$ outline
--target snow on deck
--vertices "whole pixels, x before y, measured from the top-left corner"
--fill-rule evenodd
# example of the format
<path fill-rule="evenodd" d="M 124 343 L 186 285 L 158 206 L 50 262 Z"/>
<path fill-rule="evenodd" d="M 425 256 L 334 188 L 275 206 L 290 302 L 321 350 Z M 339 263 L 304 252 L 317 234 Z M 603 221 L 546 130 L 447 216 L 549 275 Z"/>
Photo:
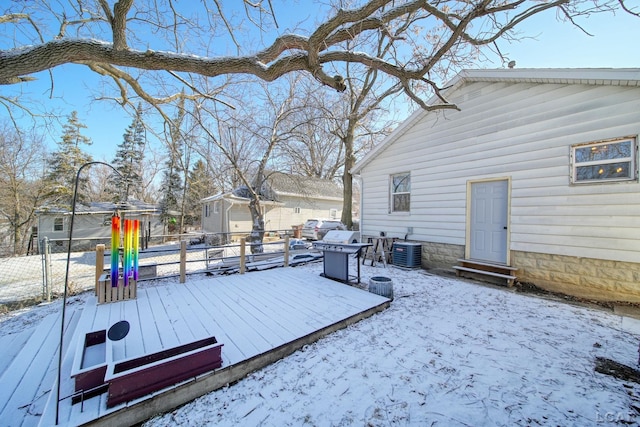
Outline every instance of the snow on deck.
<path fill-rule="evenodd" d="M 222 277 L 189 278 L 185 284 L 176 283 L 139 287 L 137 300 L 96 305 L 95 298 L 89 297 L 81 311 L 77 307 L 67 308 L 68 324 L 64 347 L 59 420 L 61 425 L 81 425 L 99 419 L 110 424 L 131 424 L 133 420 L 141 421 L 160 411 L 165 411 L 208 391 L 220 381 L 233 382 L 253 370 L 268 364 L 325 335 L 387 307 L 389 299 L 321 277 L 302 269 L 280 268 L 274 270 Z M 131 326 L 130 332 L 123 340 L 111 343 L 114 361 L 144 355 L 214 335 L 222 345 L 223 366 L 216 371 L 107 410 L 105 394 L 72 405 L 70 397 L 73 393 L 72 364 L 78 345 L 86 333 L 107 329 L 120 320 L 127 320 Z M 19 353 L 9 342 L 2 350 L 7 353 L 0 361 L 9 360 L 0 373 L 2 382 L 0 420 L 12 419 L 11 425 L 54 425 L 56 408 L 55 384 L 60 315 L 53 313 L 29 334 L 16 334 L 2 339 L 25 342 Z"/>

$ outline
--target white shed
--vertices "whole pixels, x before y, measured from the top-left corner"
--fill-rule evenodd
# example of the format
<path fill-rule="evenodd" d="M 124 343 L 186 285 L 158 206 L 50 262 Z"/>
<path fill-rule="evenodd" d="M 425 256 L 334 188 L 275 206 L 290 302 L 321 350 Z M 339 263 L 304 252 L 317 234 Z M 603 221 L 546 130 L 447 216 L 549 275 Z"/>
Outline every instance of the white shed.
<path fill-rule="evenodd" d="M 638 136 L 640 129 L 640 69 L 500 69 L 463 71 L 447 84 L 444 94 L 460 110 L 417 111 L 353 168 L 362 183 L 361 228 L 363 235 L 376 235 L 382 232 L 422 243 L 422 265 L 426 268 L 451 268 L 471 265 L 470 261 L 497 267 L 492 271 L 506 273 L 514 270 L 519 281 L 532 283 L 544 288 L 585 298 L 640 302 L 640 185 L 638 181 Z"/>

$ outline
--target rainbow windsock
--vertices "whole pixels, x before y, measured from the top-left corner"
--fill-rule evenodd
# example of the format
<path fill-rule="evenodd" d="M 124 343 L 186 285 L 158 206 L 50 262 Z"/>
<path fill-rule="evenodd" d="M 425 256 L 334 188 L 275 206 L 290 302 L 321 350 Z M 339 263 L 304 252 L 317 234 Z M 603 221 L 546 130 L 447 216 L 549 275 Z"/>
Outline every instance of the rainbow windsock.
<path fill-rule="evenodd" d="M 123 271 L 124 285 L 125 287 L 129 285 L 129 281 L 132 271 L 132 220 L 125 219 L 124 224 L 124 250 Z"/>
<path fill-rule="evenodd" d="M 133 248 L 132 252 L 133 256 L 133 279 L 137 281 L 138 280 L 139 254 L 139 240 L 140 224 L 140 220 L 134 220 L 133 225 L 133 243 L 132 248 Z"/>
<path fill-rule="evenodd" d="M 112 287 L 117 287 L 118 283 L 119 273 L 119 254 L 120 232 L 120 217 L 113 214 L 111 224 L 112 228 L 111 233 L 111 283 Z"/>

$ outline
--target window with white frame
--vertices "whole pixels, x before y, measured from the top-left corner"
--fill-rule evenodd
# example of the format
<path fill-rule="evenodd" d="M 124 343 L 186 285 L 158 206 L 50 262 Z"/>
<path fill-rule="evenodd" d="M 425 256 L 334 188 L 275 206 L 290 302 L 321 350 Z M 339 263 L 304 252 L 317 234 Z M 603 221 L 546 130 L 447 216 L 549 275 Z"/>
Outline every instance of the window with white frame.
<path fill-rule="evenodd" d="M 410 197 L 411 185 L 410 172 L 402 173 L 391 175 L 390 180 L 390 212 L 410 212 Z"/>
<path fill-rule="evenodd" d="M 636 179 L 636 164 L 635 160 L 637 150 L 635 137 L 607 141 L 576 145 L 572 146 L 572 182 L 577 184 L 584 183 L 592 183 L 614 181 L 627 181 Z"/>
<path fill-rule="evenodd" d="M 56 218 L 54 218 L 53 229 L 53 231 L 64 231 L 64 218 L 60 217 Z"/>
<path fill-rule="evenodd" d="M 220 203 L 219 201 L 215 201 L 213 207 L 213 212 L 214 214 L 218 214 L 219 212 L 219 203 Z"/>
<path fill-rule="evenodd" d="M 334 209 L 330 209 L 330 211 L 329 215 L 331 219 L 336 219 L 337 217 L 337 209 L 333 208 Z"/>

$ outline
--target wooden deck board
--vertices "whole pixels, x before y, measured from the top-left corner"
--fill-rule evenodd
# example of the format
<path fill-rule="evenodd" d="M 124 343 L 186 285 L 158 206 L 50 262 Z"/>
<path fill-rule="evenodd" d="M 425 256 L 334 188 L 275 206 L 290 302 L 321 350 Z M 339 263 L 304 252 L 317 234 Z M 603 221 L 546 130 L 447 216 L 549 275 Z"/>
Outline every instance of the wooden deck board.
<path fill-rule="evenodd" d="M 91 326 L 81 325 L 76 329 L 83 332 L 107 329 L 118 320 L 128 320 L 131 325 L 130 335 L 119 342 L 125 346 L 120 352 L 114 351 L 114 357 L 129 357 L 142 350 L 147 354 L 202 338 L 201 334 L 212 335 L 222 344 L 223 364 L 221 368 L 124 404 L 106 409 L 106 393 L 87 400 L 82 404 L 71 405 L 70 398 L 60 402 L 62 424 L 128 425 L 139 422 L 158 412 L 169 410 L 198 396 L 237 380 L 249 373 L 281 358 L 329 333 L 386 308 L 390 303 L 388 299 L 300 270 L 280 268 L 241 275 L 208 278 L 180 284 L 139 286 L 137 300 L 97 305 L 93 314 L 87 311 L 86 319 L 91 319 Z M 63 366 L 63 389 L 65 393 L 73 389 L 69 374 L 74 350 L 67 352 Z M 52 425 L 55 398 L 50 398 L 39 425 Z"/>
<path fill-rule="evenodd" d="M 199 316 L 194 316 L 193 310 L 198 306 L 192 294 L 186 290 L 187 286 L 183 285 L 169 287 L 167 288 L 168 296 L 180 307 L 179 314 L 183 324 L 190 333 L 187 337 L 182 337 L 179 333 L 180 342 L 183 343 L 200 339 L 205 338 L 211 335 L 210 331 L 196 318 Z"/>
<path fill-rule="evenodd" d="M 138 287 L 138 298 L 135 300 L 138 311 L 137 317 L 131 319 L 137 321 L 141 328 L 142 328 L 144 324 L 145 332 L 142 336 L 143 345 L 147 354 L 156 352 L 162 349 L 162 344 L 157 327 L 157 324 L 149 325 L 153 320 L 153 312 L 150 304 L 150 300 L 146 289 L 142 287 Z"/>
<path fill-rule="evenodd" d="M 236 288 L 238 292 L 243 294 L 255 315 L 261 319 L 265 319 L 270 324 L 272 328 L 280 328 L 285 333 L 290 336 L 299 336 L 308 333 L 309 328 L 301 324 L 304 320 L 305 316 L 300 313 L 299 309 L 292 304 L 289 304 L 277 295 L 272 295 L 265 286 L 244 286 Z M 277 307 L 281 312 L 279 316 L 274 316 L 273 307 Z M 281 315 L 286 313 L 286 319 Z"/>
<path fill-rule="evenodd" d="M 169 317 L 169 310 L 173 311 L 173 303 L 162 298 L 158 293 L 158 287 L 151 287 L 145 292 L 150 301 L 152 317 L 144 320 L 152 322 L 156 325 L 155 331 L 156 330 L 162 346 L 162 348 L 168 348 L 176 346 L 180 343 L 178 338 L 174 331 L 172 323 Z M 154 302 L 159 302 L 158 304 L 154 304 Z"/>
<path fill-rule="evenodd" d="M 38 326 L 31 337 L 0 378 L 1 387 L 0 388 L 0 413 L 7 416 L 5 419 L 15 419 L 17 415 L 15 412 L 18 408 L 15 403 L 15 395 L 17 394 L 20 399 L 32 399 L 36 390 L 25 391 L 18 393 L 21 389 L 25 389 L 35 372 L 39 371 L 40 366 L 36 364 L 34 359 L 39 359 L 37 355 L 42 354 L 41 349 L 49 347 L 57 347 L 56 343 L 54 342 L 59 335 L 55 333 L 57 324 L 59 329 L 59 324 L 60 314 L 57 313 L 46 316 Z M 52 341 L 47 341 L 49 337 Z M 42 363 L 42 359 L 37 361 Z"/>
<path fill-rule="evenodd" d="M 128 340 L 126 347 L 124 357 L 129 358 L 140 356 L 146 354 L 143 337 L 143 330 L 138 318 L 138 308 L 136 300 L 126 300 L 119 304 L 112 304 L 115 305 L 122 305 L 124 308 L 121 320 L 125 320 L 129 322 L 130 328 L 129 332 L 126 337 Z"/>
<path fill-rule="evenodd" d="M 256 300 L 255 295 L 253 298 L 244 291 L 241 286 L 221 286 L 216 290 L 222 300 L 231 301 L 234 311 L 237 313 L 238 321 L 242 323 L 243 327 L 248 333 L 249 339 L 257 340 L 261 339 L 264 343 L 264 347 L 257 349 L 262 350 L 271 348 L 284 340 L 294 339 L 295 335 L 289 333 L 278 325 L 273 319 L 273 312 L 271 318 L 258 310 L 251 300 Z"/>
<path fill-rule="evenodd" d="M 311 329 L 319 328 L 327 322 L 331 320 L 331 316 L 327 312 L 317 305 L 317 301 L 309 300 L 304 294 L 297 291 L 295 287 L 284 292 L 279 292 L 276 294 L 272 294 L 270 298 L 275 307 L 284 307 L 294 311 L 305 312 L 313 315 L 304 316 L 303 322 Z M 261 283 L 264 289 L 268 289 L 272 286 L 277 285 L 270 277 Z M 313 284 L 313 280 L 309 283 Z M 316 297 L 319 294 L 315 293 Z"/>
<path fill-rule="evenodd" d="M 7 362 L 0 367 L 0 378 L 6 370 L 13 362 L 33 333 L 36 328 L 31 328 L 20 332 L 0 337 L 0 359 Z"/>
<path fill-rule="evenodd" d="M 46 368 L 37 389 L 31 402 L 25 409 L 27 413 L 22 425 L 27 426 L 37 425 L 39 419 L 45 408 L 48 400 L 51 393 L 55 393 L 55 385 L 57 376 L 58 362 L 57 357 L 50 358 L 47 365 L 47 358 L 48 354 L 43 347 L 44 362 L 42 366 Z M 67 324 L 63 341 L 65 348 L 71 348 L 71 343 L 75 337 L 74 332 L 79 322 L 82 312 L 76 311 L 71 311 L 66 315 L 70 317 L 66 320 Z M 59 334 L 55 334 L 57 339 L 59 339 Z"/>
<path fill-rule="evenodd" d="M 198 318 L 205 323 L 211 332 L 220 342 L 224 343 L 222 350 L 223 366 L 227 365 L 236 361 L 243 360 L 249 357 L 257 351 L 252 344 L 248 345 L 242 345 L 244 336 L 240 334 L 228 334 L 227 331 L 231 331 L 233 324 L 227 318 L 225 314 L 215 309 L 215 307 L 209 299 L 210 294 L 205 287 L 199 286 L 190 286 L 189 290 L 199 304 L 195 309 Z"/>

